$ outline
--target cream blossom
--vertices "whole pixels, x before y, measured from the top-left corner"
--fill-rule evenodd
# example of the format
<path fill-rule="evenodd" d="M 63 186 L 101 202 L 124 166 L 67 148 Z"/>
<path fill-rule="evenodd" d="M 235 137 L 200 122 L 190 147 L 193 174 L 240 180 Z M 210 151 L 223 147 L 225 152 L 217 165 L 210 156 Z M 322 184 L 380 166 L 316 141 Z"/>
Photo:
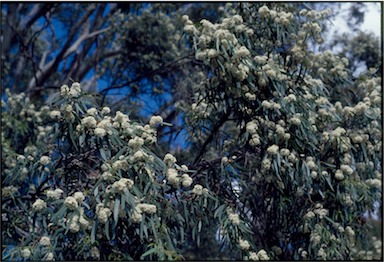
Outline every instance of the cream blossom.
<path fill-rule="evenodd" d="M 50 163 L 51 159 L 50 157 L 46 156 L 42 156 L 40 159 L 40 163 L 43 165 L 48 165 Z"/>
<path fill-rule="evenodd" d="M 267 148 L 267 153 L 271 155 L 274 155 L 278 153 L 279 149 L 280 148 L 276 145 L 273 145 Z"/>
<path fill-rule="evenodd" d="M 46 236 L 44 236 L 40 239 L 39 244 L 42 246 L 49 246 L 51 245 L 50 238 Z"/>
<path fill-rule="evenodd" d="M 31 252 L 29 248 L 23 248 L 21 251 L 21 256 L 24 258 L 29 258 L 31 254 Z"/>
<path fill-rule="evenodd" d="M 163 122 L 163 118 L 160 116 L 152 116 L 150 119 L 149 123 L 151 127 L 153 127 L 157 125 L 158 124 L 162 124 Z"/>
<path fill-rule="evenodd" d="M 46 193 L 47 198 L 50 199 L 56 200 L 60 199 L 60 198 L 64 191 L 61 189 L 57 189 L 53 190 L 48 190 Z"/>
<path fill-rule="evenodd" d="M 241 250 L 248 250 L 250 247 L 250 245 L 248 241 L 246 240 L 240 239 L 239 241 L 239 245 Z"/>
<path fill-rule="evenodd" d="M 40 199 L 38 199 L 33 203 L 32 208 L 33 210 L 37 212 L 40 212 L 47 208 L 47 205 L 44 200 Z"/>
<path fill-rule="evenodd" d="M 57 110 L 54 110 L 50 112 L 50 116 L 52 119 L 56 119 L 60 118 L 61 114 L 61 112 Z"/>
<path fill-rule="evenodd" d="M 203 186 L 202 186 L 198 184 L 196 185 L 195 185 L 192 191 L 194 193 L 197 195 L 202 195 L 203 193 Z"/>
<path fill-rule="evenodd" d="M 78 203 L 76 199 L 74 197 L 70 196 L 66 198 L 64 202 L 67 208 L 72 209 L 70 210 L 74 210 L 78 208 Z"/>
<path fill-rule="evenodd" d="M 84 195 L 82 192 L 75 192 L 73 196 L 76 200 L 79 204 L 80 203 L 84 201 L 85 200 L 85 196 Z"/>

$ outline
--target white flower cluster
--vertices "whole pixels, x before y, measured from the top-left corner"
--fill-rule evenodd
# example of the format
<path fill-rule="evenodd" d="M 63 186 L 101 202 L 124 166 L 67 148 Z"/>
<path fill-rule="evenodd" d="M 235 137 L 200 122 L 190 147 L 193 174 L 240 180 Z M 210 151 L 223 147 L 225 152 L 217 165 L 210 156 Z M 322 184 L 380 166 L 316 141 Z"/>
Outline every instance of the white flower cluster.
<path fill-rule="evenodd" d="M 257 254 L 257 255 L 259 259 L 259 260 L 266 261 L 270 260 L 270 259 L 267 253 L 263 248 L 262 250 L 260 250 Z"/>
<path fill-rule="evenodd" d="M 73 196 L 69 196 L 65 199 L 64 203 L 68 209 L 69 208 L 70 210 L 74 210 L 78 208 L 79 204 L 80 204 L 85 200 L 85 196 L 80 192 L 75 192 Z"/>
<path fill-rule="evenodd" d="M 133 138 L 128 141 L 128 145 L 135 151 L 137 151 L 144 143 L 144 139 L 143 139 L 140 137 L 137 136 Z"/>
<path fill-rule="evenodd" d="M 314 218 L 315 217 L 315 213 L 312 211 L 308 211 L 304 216 L 303 218 L 306 220 L 310 220 Z"/>
<path fill-rule="evenodd" d="M 259 8 L 258 12 L 262 18 L 268 18 L 275 22 L 276 23 L 283 25 L 289 25 L 293 19 L 293 14 L 289 12 L 282 11 L 278 12 L 275 10 L 270 10 L 267 5 L 263 5 L 263 6 Z"/>
<path fill-rule="evenodd" d="M 184 187 L 188 187 L 191 186 L 192 182 L 193 184 L 193 179 L 187 174 L 183 174 L 181 177 L 182 186 Z"/>
<path fill-rule="evenodd" d="M 239 241 L 239 245 L 241 250 L 245 250 L 244 251 L 249 249 L 250 247 L 250 245 L 248 241 L 246 240 L 244 240 L 240 238 Z"/>
<path fill-rule="evenodd" d="M 329 210 L 324 208 L 322 204 L 319 203 L 315 205 L 314 214 L 318 215 L 320 219 L 322 219 L 327 215 Z"/>
<path fill-rule="evenodd" d="M 192 190 L 193 193 L 197 195 L 202 195 L 203 193 L 203 189 L 204 189 L 202 185 L 198 184 L 196 184 Z"/>
<path fill-rule="evenodd" d="M 42 127 L 44 126 L 38 126 L 37 129 L 38 130 L 38 134 L 37 139 L 39 140 L 43 140 L 43 142 L 47 134 L 49 134 L 53 129 L 53 127 L 51 126 Z"/>
<path fill-rule="evenodd" d="M 249 252 L 248 259 L 252 261 L 260 261 L 258 260 L 266 261 L 270 260 L 270 258 L 267 253 L 263 248 L 261 251 L 260 249 L 260 251 L 256 253 L 257 252 L 251 251 Z"/>
<path fill-rule="evenodd" d="M 84 126 L 84 127 L 89 129 L 94 128 L 96 127 L 97 123 L 96 119 L 92 116 L 88 116 L 84 117 L 81 121 L 82 126 Z"/>
<path fill-rule="evenodd" d="M 142 221 L 143 213 L 150 214 L 154 214 L 157 212 L 157 208 L 155 205 L 151 204 L 140 203 L 136 205 L 136 206 L 133 213 L 132 214 L 131 218 L 134 223 L 138 223 Z"/>
<path fill-rule="evenodd" d="M 187 174 L 185 173 L 182 175 L 180 177 L 178 172 L 174 167 L 177 161 L 177 160 L 172 154 L 168 153 L 167 153 L 164 158 L 163 160 L 167 167 L 168 167 L 166 171 L 166 178 L 169 183 L 174 187 L 179 187 L 181 181 L 182 186 L 185 187 L 190 187 L 193 182 L 192 178 Z M 176 165 L 176 168 L 180 171 L 184 172 L 188 171 L 188 167 L 184 165 L 180 167 Z"/>
<path fill-rule="evenodd" d="M 257 132 L 258 128 L 258 124 L 256 120 L 252 120 L 246 124 L 246 129 L 251 135 L 251 140 L 250 138 L 249 143 L 251 146 L 255 146 L 260 145 L 260 137 L 258 133 Z"/>
<path fill-rule="evenodd" d="M 258 257 L 256 252 L 251 251 L 250 250 L 248 259 L 252 261 L 259 261 L 259 257 Z"/>
<path fill-rule="evenodd" d="M 102 115 L 106 115 L 110 113 L 111 111 L 110 107 L 106 106 L 107 107 L 103 107 L 101 113 Z"/>
<path fill-rule="evenodd" d="M 345 233 L 347 236 L 349 240 L 349 243 L 351 247 L 355 246 L 356 243 L 355 234 L 354 230 L 349 226 L 348 225 L 345 229 Z"/>
<path fill-rule="evenodd" d="M 71 209 L 69 210 L 74 210 L 78 208 L 78 203 L 74 197 L 70 196 L 66 198 L 64 202 L 67 208 Z"/>
<path fill-rule="evenodd" d="M 97 114 L 98 116 L 98 112 L 96 108 L 92 107 L 92 108 L 87 109 L 87 114 L 90 116 L 94 116 L 95 118 Z"/>
<path fill-rule="evenodd" d="M 281 109 L 281 105 L 273 101 L 270 101 L 264 100 L 261 104 L 262 107 L 266 109 L 274 109 L 278 110 Z"/>
<path fill-rule="evenodd" d="M 185 24 L 184 31 L 192 35 L 196 38 L 198 37 L 198 43 L 200 50 L 196 54 L 196 59 L 200 60 L 207 64 L 209 63 L 211 59 L 215 59 L 223 52 L 217 50 L 215 44 L 218 43 L 226 50 L 222 55 L 228 60 L 223 66 L 236 77 L 240 81 L 244 80 L 249 75 L 249 68 L 247 65 L 250 61 L 251 52 L 244 46 L 240 45 L 235 33 L 244 33 L 248 35 L 252 35 L 254 31 L 243 24 L 243 18 L 239 15 L 235 15 L 231 17 L 224 18 L 220 24 L 214 24 L 204 19 L 200 21 L 201 27 L 198 29 L 194 26 L 192 21 L 187 16 L 183 19 Z"/>
<path fill-rule="evenodd" d="M 267 153 L 270 155 L 276 155 L 279 151 L 279 147 L 276 145 L 271 145 L 273 146 L 269 146 L 267 149 Z"/>
<path fill-rule="evenodd" d="M 37 147 L 33 145 L 29 145 L 31 146 L 26 146 L 24 150 L 24 152 L 27 156 L 27 158 L 29 161 L 33 161 L 34 159 L 37 155 Z"/>
<path fill-rule="evenodd" d="M 61 198 L 61 195 L 65 192 L 61 189 L 56 189 L 54 190 L 47 190 L 46 195 L 48 199 L 57 200 Z"/>
<path fill-rule="evenodd" d="M 73 107 L 71 104 L 64 105 L 64 103 L 61 107 L 61 111 L 63 114 L 65 119 L 69 121 L 70 122 L 74 122 L 75 118 Z"/>
<path fill-rule="evenodd" d="M 301 124 L 301 120 L 299 116 L 294 116 L 292 117 L 287 121 L 293 125 L 296 125 L 297 126 Z"/>
<path fill-rule="evenodd" d="M 104 204 L 100 203 L 96 206 L 96 212 L 98 219 L 101 222 L 99 223 L 105 224 L 108 220 L 108 219 L 112 214 L 111 210 L 103 205 Z"/>
<path fill-rule="evenodd" d="M 59 119 L 61 116 L 61 112 L 57 110 L 54 110 L 50 112 L 50 117 L 53 119 Z"/>
<path fill-rule="evenodd" d="M 85 199 L 85 197 L 83 193 L 81 192 L 75 192 L 73 196 L 79 204 L 83 202 Z"/>
<path fill-rule="evenodd" d="M 151 204 L 150 204 L 141 203 L 136 206 L 137 211 L 138 210 L 140 210 L 140 212 L 148 214 L 155 214 L 157 211 L 157 207 L 155 205 Z"/>
<path fill-rule="evenodd" d="M 157 133 L 155 128 L 149 124 L 142 126 L 140 124 L 132 123 L 127 115 L 119 111 L 117 111 L 115 116 L 112 120 L 112 126 L 120 132 L 122 138 L 127 138 L 128 140 L 136 138 L 134 137 L 139 137 L 144 140 L 144 143 L 155 143 L 157 140 Z M 135 142 L 139 142 L 139 140 L 135 140 Z M 158 117 L 155 122 L 159 120 Z"/>
<path fill-rule="evenodd" d="M 119 194 L 123 193 L 126 188 L 128 190 L 131 189 L 134 184 L 134 181 L 130 179 L 125 178 L 121 178 L 120 180 L 113 183 L 112 186 L 112 192 L 115 193 Z"/>
<path fill-rule="evenodd" d="M 144 150 L 140 149 L 139 150 L 134 153 L 134 154 L 129 156 L 128 158 L 128 162 L 133 166 L 136 168 L 140 168 L 144 167 L 146 163 L 155 161 L 154 160 L 154 157 L 145 152 Z M 129 166 L 122 168 L 122 169 L 126 170 L 128 167 Z"/>
<path fill-rule="evenodd" d="M 354 202 L 349 194 L 343 194 L 342 198 L 342 202 L 347 206 L 351 206 L 349 207 L 353 206 Z"/>
<path fill-rule="evenodd" d="M 120 111 L 117 111 L 114 118 L 112 119 L 113 121 L 113 127 L 117 128 L 121 128 L 126 129 L 130 127 L 130 120 L 128 116 Z"/>
<path fill-rule="evenodd" d="M 47 207 L 47 205 L 45 201 L 41 199 L 37 199 L 33 204 L 32 206 L 32 210 L 36 212 L 40 212 L 46 209 Z"/>
<path fill-rule="evenodd" d="M 266 158 L 262 160 L 262 166 L 261 164 L 262 171 L 266 171 L 270 170 L 271 166 L 271 160 L 267 158 Z"/>
<path fill-rule="evenodd" d="M 168 168 L 166 172 L 166 177 L 169 183 L 175 187 L 178 187 L 180 180 L 180 178 L 179 178 L 177 170 L 173 168 Z"/>
<path fill-rule="evenodd" d="M 152 116 L 150 119 L 149 124 L 151 127 L 155 127 L 156 125 L 164 123 L 163 122 L 163 118 L 160 116 Z"/>
<path fill-rule="evenodd" d="M 2 196 L 13 196 L 17 191 L 18 193 L 18 188 L 14 186 L 6 186 L 8 187 L 4 187 L 2 190 Z"/>
<path fill-rule="evenodd" d="M 284 97 L 283 100 L 285 102 L 292 103 L 290 102 L 295 102 L 297 99 L 295 95 L 293 94 L 289 94 L 289 95 Z"/>
<path fill-rule="evenodd" d="M 240 219 L 239 215 L 233 212 L 232 208 L 227 208 L 227 213 L 229 221 L 234 225 L 238 226 L 240 223 Z"/>
<path fill-rule="evenodd" d="M 315 247 L 319 245 L 321 241 L 322 238 L 321 237 L 319 234 L 317 229 L 316 228 L 317 225 L 320 225 L 316 223 L 315 228 L 311 233 L 310 236 L 310 240 L 312 247 Z"/>
<path fill-rule="evenodd" d="M 100 260 L 100 253 L 99 249 L 95 246 L 93 247 L 92 247 L 90 251 L 91 257 L 97 260 Z"/>
<path fill-rule="evenodd" d="M 61 88 L 61 92 L 60 92 L 63 97 L 75 98 L 79 96 L 81 92 L 81 88 L 80 83 L 76 82 L 75 82 L 71 85 L 70 89 L 67 85 L 62 85 Z"/>
<path fill-rule="evenodd" d="M 164 160 L 164 163 L 168 166 L 166 167 L 172 168 L 177 161 L 177 160 L 172 154 L 168 153 L 164 156 L 163 162 Z"/>
<path fill-rule="evenodd" d="M 74 214 L 72 220 L 69 218 L 68 217 L 67 222 L 69 225 L 70 232 L 75 233 L 79 232 L 81 227 L 84 230 L 88 228 L 89 224 L 89 221 L 85 219 L 84 215 L 84 211 L 81 207 L 80 212 L 80 216 L 79 216 L 76 214 Z"/>
<path fill-rule="evenodd" d="M 44 236 L 40 239 L 39 244 L 42 246 L 50 246 L 51 244 L 50 238 L 46 236 Z"/>
<path fill-rule="evenodd" d="M 46 156 L 42 156 L 40 159 L 40 163 L 45 166 L 46 165 L 48 165 L 51 161 L 50 157 Z"/>
<path fill-rule="evenodd" d="M 27 259 L 28 258 L 31 256 L 31 252 L 29 248 L 23 248 L 21 251 L 21 255 L 22 257 Z"/>
<path fill-rule="evenodd" d="M 377 178 L 370 178 L 366 180 L 365 179 L 365 183 L 369 186 L 373 188 L 381 189 L 382 187 L 382 180 Z"/>

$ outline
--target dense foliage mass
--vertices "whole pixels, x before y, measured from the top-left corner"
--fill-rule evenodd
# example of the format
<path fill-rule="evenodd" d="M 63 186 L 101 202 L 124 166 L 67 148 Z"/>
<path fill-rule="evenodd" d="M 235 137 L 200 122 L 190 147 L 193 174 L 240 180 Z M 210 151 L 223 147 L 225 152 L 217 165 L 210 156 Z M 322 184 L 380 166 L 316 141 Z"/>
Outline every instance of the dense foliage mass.
<path fill-rule="evenodd" d="M 362 215 L 382 201 L 382 124 L 381 53 L 374 49 L 378 41 L 371 35 L 365 45 L 372 49 L 372 54 L 359 45 L 367 36 L 361 32 L 352 42 L 335 41 L 343 47 L 341 52 L 321 51 L 326 23 L 331 14 L 329 10 L 317 11 L 304 4 L 286 3 L 171 4 L 59 4 L 25 5 L 8 4 L 1 11 L 7 14 L 1 24 L 11 37 L 4 42 L 3 82 L 5 87 L 2 104 L 2 217 L 3 259 L 60 260 L 125 260 L 154 259 L 158 260 L 224 258 L 252 260 L 310 260 L 381 259 L 381 239 L 369 235 L 370 225 Z M 59 21 L 65 33 L 61 44 L 52 27 Z M 183 131 L 188 144 L 175 148 L 172 144 Z M 369 68 L 356 77 L 353 72 L 361 61 Z M 115 90 L 125 91 L 118 99 L 108 96 Z M 156 104 L 155 109 L 143 115 L 140 109 Z M 42 14 L 46 22 L 40 31 L 38 22 Z M 149 97 L 151 101 L 143 105 L 137 101 Z M 79 17 L 68 16 L 68 10 Z"/>

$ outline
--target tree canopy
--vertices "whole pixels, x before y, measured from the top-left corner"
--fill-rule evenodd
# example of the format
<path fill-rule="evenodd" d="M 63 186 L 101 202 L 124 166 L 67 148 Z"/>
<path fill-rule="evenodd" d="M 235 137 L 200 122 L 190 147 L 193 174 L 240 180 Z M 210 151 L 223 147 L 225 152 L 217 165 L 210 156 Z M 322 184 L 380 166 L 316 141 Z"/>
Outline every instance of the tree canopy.
<path fill-rule="evenodd" d="M 318 4 L 270 2 L 264 3 L 143 3 L 24 3 L 2 3 L 2 219 L 3 259 L 60 260 L 160 260 L 206 259 L 277 260 L 319 260 L 381 259 L 382 241 L 371 234 L 371 225 L 364 214 L 382 203 L 382 54 L 377 36 L 355 29 L 365 18 L 359 3 L 351 6 L 351 33 L 324 42 L 334 14 L 328 8 L 336 3 Z"/>

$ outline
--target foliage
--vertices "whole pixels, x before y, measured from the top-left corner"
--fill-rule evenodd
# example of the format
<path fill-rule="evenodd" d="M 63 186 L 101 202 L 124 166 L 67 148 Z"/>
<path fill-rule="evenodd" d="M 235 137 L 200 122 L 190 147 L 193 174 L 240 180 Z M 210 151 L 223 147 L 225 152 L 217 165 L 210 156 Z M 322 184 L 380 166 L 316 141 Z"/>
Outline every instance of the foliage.
<path fill-rule="evenodd" d="M 196 185 L 190 190 L 192 183 L 187 166 L 177 164 L 174 156 L 167 154 L 162 161 L 150 149 L 156 141 L 156 125 L 163 124 L 162 117 L 153 116 L 148 124 L 144 125 L 132 122 L 127 115 L 118 111 L 113 118 L 110 114 L 110 109 L 106 106 L 99 111 L 94 95 L 81 92 L 80 84 L 75 82 L 69 87 L 65 85 L 61 87 L 61 93 L 56 93 L 52 99 L 50 107 L 45 106 L 39 110 L 29 110 L 31 127 L 27 130 L 32 133 L 16 132 L 12 138 L 9 124 L 4 130 L 3 168 L 4 172 L 3 182 L 6 186 L 3 191 L 3 211 L 6 211 L 8 221 L 4 223 L 5 228 L 15 230 L 22 236 L 19 240 L 21 248 L 16 248 L 5 257 L 15 258 L 29 252 L 28 256 L 34 260 L 53 258 L 82 260 L 90 257 L 103 260 L 148 258 L 155 259 L 180 259 L 177 248 L 185 237 L 184 227 L 193 227 L 195 236 L 199 242 L 199 234 L 208 217 L 196 216 L 195 208 L 203 214 L 205 209 L 214 210 L 215 198 L 200 185 Z M 26 116 L 15 112 L 23 104 L 28 106 L 28 99 L 22 94 L 8 98 L 7 110 L 3 114 L 3 123 L 13 123 L 16 127 Z M 25 150 L 18 153 L 12 145 L 26 135 L 33 135 L 37 143 L 25 146 Z M 9 231 L 3 237 L 14 239 Z M 185 208 L 178 210 L 179 205 Z"/>
<path fill-rule="evenodd" d="M 8 87 L 2 101 L 2 215 L 3 259 L 60 260 L 159 260 L 220 258 L 225 259 L 272 260 L 356 259 L 381 257 L 382 240 L 368 235 L 372 226 L 362 215 L 382 200 L 382 101 L 379 53 L 362 52 L 362 40 L 369 39 L 365 44 L 375 50 L 375 38 L 362 33 L 351 41 L 335 40 L 344 50 L 337 54 L 329 50 L 321 51 L 330 11 L 311 10 L 307 4 L 287 3 L 249 3 L 208 4 L 171 3 L 163 4 L 131 3 L 108 4 L 6 4 L 2 26 L 11 36 L 4 43 L 3 84 Z M 187 130 L 187 145 L 174 151 L 172 143 L 182 130 Z M 358 61 L 375 68 L 353 75 Z M 145 109 L 153 102 L 157 103 L 156 111 L 141 115 L 141 106 Z M 63 35 L 48 29 L 60 23 Z M 139 104 L 144 97 L 151 97 L 151 103 Z M 125 93 L 116 99 L 112 97 L 120 90 Z"/>

